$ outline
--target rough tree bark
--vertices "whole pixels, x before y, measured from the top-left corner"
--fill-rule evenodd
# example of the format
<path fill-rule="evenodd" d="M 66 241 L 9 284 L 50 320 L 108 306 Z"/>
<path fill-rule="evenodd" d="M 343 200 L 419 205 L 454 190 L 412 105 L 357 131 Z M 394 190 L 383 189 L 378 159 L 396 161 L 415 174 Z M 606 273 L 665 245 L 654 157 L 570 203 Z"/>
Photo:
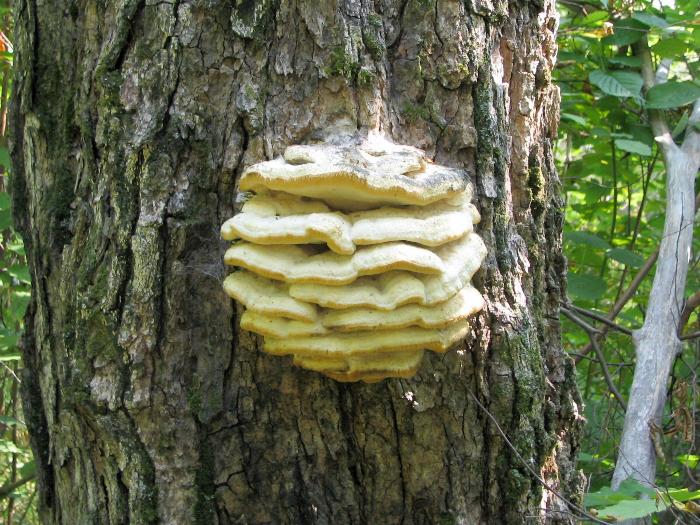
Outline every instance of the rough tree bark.
<path fill-rule="evenodd" d="M 558 315 L 565 263 L 561 250 L 561 198 L 551 155 L 559 97 L 549 78 L 555 52 L 556 16 L 552 1 L 345 0 L 203 0 L 183 1 L 17 0 L 17 70 L 13 117 L 14 201 L 16 218 L 25 238 L 34 285 L 25 338 L 24 404 L 39 465 L 42 516 L 46 524 L 123 523 L 519 523 L 570 519 L 561 501 L 544 489 L 527 468 L 534 470 L 562 494 L 575 499 L 580 481 L 573 464 L 577 449 L 578 406 L 571 364 L 561 351 Z M 424 148 L 439 162 L 471 171 L 483 220 L 479 230 L 491 252 L 475 283 L 488 299 L 488 311 L 475 319 L 475 331 L 461 351 L 427 358 L 416 379 L 344 386 L 259 352 L 259 339 L 237 329 L 235 305 L 221 291 L 223 247 L 217 227 L 232 214 L 236 179 L 245 165 L 281 154 L 287 144 L 307 142 L 346 130 L 378 129 L 396 141 Z M 522 463 L 470 397 L 471 391 L 489 408 L 528 465 Z"/>

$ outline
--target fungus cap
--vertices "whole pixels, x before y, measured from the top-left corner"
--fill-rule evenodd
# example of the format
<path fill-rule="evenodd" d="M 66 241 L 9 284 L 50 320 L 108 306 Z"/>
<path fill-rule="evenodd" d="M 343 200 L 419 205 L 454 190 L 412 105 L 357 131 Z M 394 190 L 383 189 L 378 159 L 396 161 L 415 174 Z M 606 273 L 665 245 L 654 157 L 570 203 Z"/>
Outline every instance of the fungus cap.
<path fill-rule="evenodd" d="M 375 382 L 390 377 L 410 377 L 416 373 L 424 354 L 424 350 L 409 350 L 358 357 L 352 356 L 337 358 L 294 357 L 294 364 L 303 368 L 322 373 L 338 381 L 344 382 L 361 380 L 367 382 Z"/>
<path fill-rule="evenodd" d="M 437 249 L 435 253 L 441 258 L 445 270 L 440 275 L 415 275 L 405 272 L 390 272 L 374 277 L 361 277 L 347 286 L 339 287 L 317 284 L 292 284 L 289 288 L 289 294 L 298 300 L 316 304 L 328 308 L 366 307 L 385 310 L 392 310 L 404 304 L 415 303 L 426 305 L 431 305 L 446 301 L 469 283 L 473 274 L 478 270 L 486 254 L 485 245 L 479 236 L 473 233 L 461 239 Z"/>
<path fill-rule="evenodd" d="M 315 201 L 299 198 L 295 201 L 286 196 L 281 206 L 278 201 L 280 194 L 272 195 L 255 195 L 244 205 L 241 212 L 224 223 L 221 230 L 222 238 L 229 240 L 242 239 L 257 244 L 267 245 L 286 244 L 325 243 L 332 252 L 343 254 L 352 254 L 358 245 L 371 245 L 395 241 L 406 241 L 433 247 L 457 240 L 473 230 L 473 224 L 479 221 L 480 217 L 474 206 L 467 202 L 440 202 L 423 207 L 413 206 L 400 208 L 388 207 L 346 214 L 328 211 L 307 211 L 328 208 L 320 202 L 318 207 L 313 205 Z"/>
<path fill-rule="evenodd" d="M 340 310 L 324 310 L 316 321 L 304 321 L 263 313 L 249 309 L 244 312 L 240 322 L 243 329 L 268 337 L 278 338 L 297 337 L 316 335 L 327 335 L 334 332 L 348 332 L 372 330 L 394 330 L 413 326 L 432 329 L 441 328 L 466 318 L 483 309 L 484 301 L 480 293 L 469 285 L 446 302 L 430 307 L 413 304 L 406 305 L 390 311 L 384 311 L 367 308 L 355 308 Z"/>
<path fill-rule="evenodd" d="M 352 256 L 344 256 L 330 252 L 316 253 L 307 245 L 289 245 L 271 246 L 259 245 L 246 242 L 239 242 L 226 251 L 224 258 L 226 264 L 244 268 L 261 276 L 290 283 L 313 283 L 339 286 L 351 283 L 361 276 L 378 274 L 396 269 L 429 274 L 440 274 L 443 270 L 443 263 L 439 256 L 427 249 L 402 242 L 385 243 L 359 249 Z"/>
<path fill-rule="evenodd" d="M 251 311 L 266 314 L 272 316 L 282 316 L 301 321 L 314 322 L 318 317 L 317 306 L 292 298 L 288 292 L 288 287 L 276 282 L 272 282 L 246 271 L 237 271 L 226 277 L 223 284 L 225 292 L 232 298 L 242 304 Z"/>
<path fill-rule="evenodd" d="M 239 188 L 244 191 L 251 190 L 262 194 L 267 190 L 282 191 L 296 195 L 320 199 L 338 210 L 351 210 L 368 209 L 383 205 L 422 205 L 457 196 L 468 188 L 464 171 L 435 165 L 427 161 L 421 150 L 374 139 L 361 145 L 332 145 L 328 144 L 288 146 L 283 157 L 253 165 L 245 170 L 239 182 Z"/>
<path fill-rule="evenodd" d="M 265 337 L 264 351 L 273 355 L 290 355 L 322 358 L 355 355 L 370 355 L 378 353 L 428 349 L 442 354 L 469 333 L 470 328 L 468 322 L 463 320 L 451 324 L 441 329 L 429 329 L 414 327 L 393 330 L 363 331 L 347 333 L 333 333 L 328 335 L 279 338 Z"/>

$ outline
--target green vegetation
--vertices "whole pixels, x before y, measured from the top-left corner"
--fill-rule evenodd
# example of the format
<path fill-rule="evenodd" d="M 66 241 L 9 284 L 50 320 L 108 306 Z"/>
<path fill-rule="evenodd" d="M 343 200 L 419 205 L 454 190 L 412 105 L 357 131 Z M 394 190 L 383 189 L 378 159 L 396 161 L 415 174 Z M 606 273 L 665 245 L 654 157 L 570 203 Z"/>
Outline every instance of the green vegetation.
<path fill-rule="evenodd" d="M 0 331 L 0 523 L 25 524 L 37 524 L 38 520 L 35 505 L 37 497 L 35 480 L 35 465 L 29 445 L 29 440 L 20 400 L 20 340 L 23 327 L 23 318 L 30 299 L 30 279 L 22 239 L 12 225 L 12 210 L 8 187 L 10 180 L 10 162 L 7 137 L 7 108 L 11 88 L 12 48 L 8 35 L 12 34 L 12 14 L 7 1 L 0 1 L 0 8 Z"/>
<path fill-rule="evenodd" d="M 635 361 L 632 338 L 625 332 L 642 326 L 655 267 L 650 263 L 661 241 L 665 214 L 666 168 L 649 124 L 648 109 L 661 108 L 677 143 L 681 143 L 687 131 L 691 105 L 700 95 L 698 50 L 700 46 L 699 5 L 693 0 L 666 2 L 597 1 L 560 3 L 559 61 L 553 76 L 562 94 L 557 166 L 567 194 L 565 248 L 569 263 L 568 295 L 574 304 L 564 309 L 564 347 L 577 361 L 577 377 L 585 405 L 586 424 L 579 464 L 588 479 L 587 507 L 606 520 L 644 516 L 667 509 L 675 513 L 697 508 L 691 500 L 700 497 L 700 493 L 667 487 L 697 487 L 698 452 L 693 437 L 698 392 L 697 371 L 700 354 L 699 339 L 691 337 L 700 327 L 697 310 L 691 312 L 681 329 L 687 338 L 672 370 L 671 386 L 661 429 L 655 433 L 658 452 L 656 491 L 628 480 L 615 492 L 610 488 L 625 412 L 613 393 L 614 386 L 623 401 L 629 396 Z M 647 37 L 654 68 L 670 67 L 667 81 L 644 92 L 640 46 Z M 686 298 L 700 289 L 700 244 L 696 219 L 693 255 L 686 290 Z M 615 327 L 595 317 L 614 318 Z M 635 291 L 635 276 L 644 277 Z M 599 353 L 590 342 L 595 336 Z M 604 367 L 608 370 L 610 380 L 605 380 Z M 590 334 L 582 324 L 596 330 Z"/>
<path fill-rule="evenodd" d="M 360 64 L 342 47 L 337 47 L 331 52 L 330 63 L 326 70 L 326 74 L 330 76 L 336 75 L 344 77 L 349 81 L 353 81 L 355 78 L 360 68 Z"/>

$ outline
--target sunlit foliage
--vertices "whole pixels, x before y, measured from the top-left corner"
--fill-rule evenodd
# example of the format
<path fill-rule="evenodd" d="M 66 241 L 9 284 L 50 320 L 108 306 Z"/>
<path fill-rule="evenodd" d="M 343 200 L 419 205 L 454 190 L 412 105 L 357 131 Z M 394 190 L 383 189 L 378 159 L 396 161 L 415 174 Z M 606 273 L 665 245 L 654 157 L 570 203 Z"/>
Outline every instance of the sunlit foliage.
<path fill-rule="evenodd" d="M 618 391 L 623 402 L 629 393 L 633 373 L 634 353 L 631 336 L 624 331 L 641 327 L 653 275 L 653 262 L 663 230 L 665 207 L 665 168 L 647 120 L 646 108 L 663 109 L 678 142 L 686 132 L 691 103 L 700 96 L 700 59 L 700 4 L 695 0 L 667 2 L 593 0 L 589 2 L 560 2 L 559 60 L 554 77 L 561 90 L 561 120 L 557 153 L 559 172 L 565 186 L 567 200 L 565 236 L 565 248 L 569 263 L 568 294 L 573 304 L 567 307 L 568 317 L 563 316 L 565 349 L 577 360 L 578 381 L 585 404 L 585 433 L 579 461 L 589 481 L 589 492 L 598 492 L 610 484 L 625 414 L 611 387 Z M 657 483 L 660 487 L 697 487 L 698 452 L 694 432 L 698 397 L 696 372 L 700 355 L 700 342 L 692 335 L 699 330 L 697 309 L 684 326 L 684 350 L 675 363 L 663 428 L 655 430 L 659 461 Z M 639 57 L 635 55 L 635 44 L 647 35 L 655 67 L 671 65 L 667 83 L 643 94 Z M 700 289 L 699 259 L 700 237 L 696 219 L 694 254 L 687 286 L 687 297 Z M 612 318 L 621 330 L 597 319 L 595 315 Z M 628 499 L 641 502 L 642 492 L 632 490 Z M 599 355 L 590 341 L 592 335 L 600 341 Z M 635 291 L 635 276 L 644 277 Z M 603 361 L 609 371 L 608 381 L 603 372 Z M 593 499 L 599 509 L 602 501 Z"/>

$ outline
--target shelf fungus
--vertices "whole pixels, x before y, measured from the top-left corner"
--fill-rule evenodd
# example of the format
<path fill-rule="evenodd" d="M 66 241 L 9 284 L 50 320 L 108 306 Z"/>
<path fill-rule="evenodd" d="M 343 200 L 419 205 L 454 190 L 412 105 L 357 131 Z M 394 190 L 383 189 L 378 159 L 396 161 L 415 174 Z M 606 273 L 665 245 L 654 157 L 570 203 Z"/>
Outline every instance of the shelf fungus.
<path fill-rule="evenodd" d="M 425 350 L 443 353 L 469 335 L 470 317 L 482 309 L 485 301 L 470 282 L 487 253 L 483 242 L 473 230 L 480 217 L 472 203 L 471 187 L 463 171 L 433 164 L 420 150 L 375 138 L 360 143 L 289 146 L 281 158 L 253 165 L 244 171 L 238 186 L 248 197 L 239 214 L 223 223 L 221 237 L 234 242 L 224 255 L 225 263 L 238 268 L 224 280 L 224 291 L 244 307 L 240 328 L 264 336 L 263 350 L 271 355 L 292 356 L 294 365 L 322 373 L 336 380 L 373 382 L 392 377 L 410 377 L 417 372 Z"/>

